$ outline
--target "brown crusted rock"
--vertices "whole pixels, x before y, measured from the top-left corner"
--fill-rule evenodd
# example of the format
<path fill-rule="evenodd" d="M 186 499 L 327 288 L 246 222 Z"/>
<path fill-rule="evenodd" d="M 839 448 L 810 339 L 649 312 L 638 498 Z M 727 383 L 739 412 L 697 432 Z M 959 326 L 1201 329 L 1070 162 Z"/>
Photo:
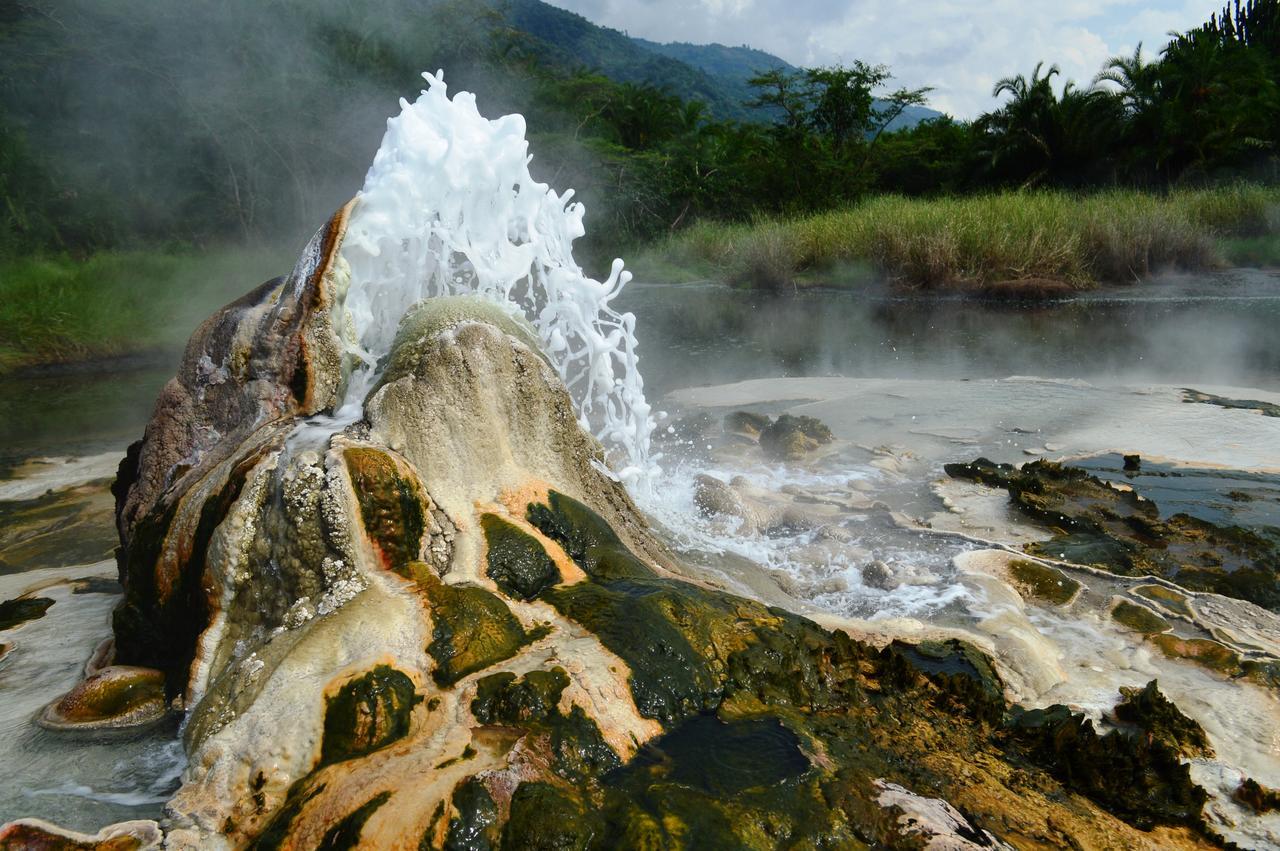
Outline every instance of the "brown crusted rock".
<path fill-rule="evenodd" d="M 65 830 L 37 819 L 23 819 L 0 826 L 0 848 L 27 851 L 149 851 L 160 847 L 163 835 L 154 821 L 141 820 L 124 822 L 109 826 L 92 835 Z"/>
<path fill-rule="evenodd" d="M 208 454 L 229 451 L 239 443 L 235 436 L 246 435 L 265 423 L 285 417 L 314 414 L 334 403 L 340 377 L 340 351 L 329 308 L 345 271 L 339 267 L 338 249 L 346 226 L 348 207 L 339 212 L 312 238 L 291 275 L 269 281 L 217 312 L 199 327 L 187 345 L 178 373 L 162 390 L 141 446 L 125 461 L 117 487 L 117 524 L 126 547 L 139 520 L 160 499 L 162 492 L 176 485 L 179 492 L 190 486 L 187 474 L 209 466 Z"/>
<path fill-rule="evenodd" d="M 143 440 L 129 449 L 113 487 L 120 544 L 117 556 L 125 598 L 113 617 L 118 659 L 125 664 L 159 668 L 167 674 L 169 692 L 186 693 L 198 635 L 217 617 L 217 578 L 206 572 L 206 554 L 214 531 L 237 499 L 248 473 L 271 447 L 282 442 L 296 417 L 314 414 L 334 405 L 342 376 L 341 349 L 334 325 L 334 304 L 346 286 L 347 268 L 339 253 L 350 206 L 338 212 L 312 239 L 290 275 L 267 282 L 214 314 L 191 337 L 176 376 L 163 388 Z"/>
<path fill-rule="evenodd" d="M 759 437 L 760 444 L 765 454 L 775 459 L 793 461 L 800 460 L 813 451 L 832 442 L 833 436 L 829 428 L 813 417 L 784 414 L 762 431 Z"/>
<path fill-rule="evenodd" d="M 768 416 L 745 411 L 738 411 L 726 415 L 723 420 L 723 428 L 726 433 L 750 438 L 754 440 L 759 439 L 762 433 L 772 424 Z"/>
<path fill-rule="evenodd" d="M 112 730 L 135 729 L 152 725 L 164 719 L 167 714 L 163 673 L 154 669 L 123 666 L 110 666 L 97 671 L 60 699 L 45 708 L 38 719 L 41 726 L 56 730 Z"/>

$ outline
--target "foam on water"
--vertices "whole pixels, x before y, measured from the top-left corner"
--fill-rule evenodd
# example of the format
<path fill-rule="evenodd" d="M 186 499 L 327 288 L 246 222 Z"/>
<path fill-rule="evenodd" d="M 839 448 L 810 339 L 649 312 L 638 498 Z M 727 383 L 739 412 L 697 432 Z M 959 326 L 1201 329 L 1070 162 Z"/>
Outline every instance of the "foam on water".
<path fill-rule="evenodd" d="M 573 190 L 560 194 L 531 177 L 524 118 L 514 114 L 490 120 L 479 114 L 473 94 L 462 92 L 450 99 L 441 73 L 424 75 L 429 85 L 415 102 L 401 101 L 402 112 L 390 120 L 349 222 L 340 255 L 351 271 L 346 301 L 345 347 L 358 363 L 348 384 L 344 407 L 359 406 L 375 383 L 403 316 L 417 302 L 435 296 L 473 295 L 489 299 L 529 318 L 578 408 L 583 426 L 626 458 L 618 477 L 633 484 L 652 473 L 655 460 L 648 447 L 653 424 L 638 366 L 634 316 L 609 307 L 631 277 L 618 259 L 603 282 L 588 277 L 572 257 L 572 242 L 584 234 L 582 204 L 572 202 Z"/>
<path fill-rule="evenodd" d="M 702 460 L 666 464 L 652 489 L 632 492 L 639 506 L 663 528 L 667 542 L 685 554 L 713 564 L 726 554 L 744 559 L 788 578 L 788 585 L 805 601 L 842 616 L 880 620 L 904 617 L 927 619 L 974 603 L 974 590 L 956 581 L 950 559 L 964 546 L 957 542 L 898 528 L 879 529 L 867 515 L 851 512 L 838 521 L 854 536 L 838 546 L 822 540 L 822 530 L 810 529 L 747 535 L 723 517 L 707 518 L 699 509 L 695 500 L 697 475 L 704 474 L 727 482 L 739 477 L 763 492 L 778 493 L 794 487 L 816 492 L 845 490 L 851 481 L 861 480 L 883 488 L 882 473 L 871 466 L 852 466 L 824 472 L 781 464 L 739 466 Z M 916 581 L 904 582 L 889 590 L 864 583 L 863 571 L 871 559 L 912 568 Z M 731 566 L 723 571 L 732 583 L 734 570 Z"/>

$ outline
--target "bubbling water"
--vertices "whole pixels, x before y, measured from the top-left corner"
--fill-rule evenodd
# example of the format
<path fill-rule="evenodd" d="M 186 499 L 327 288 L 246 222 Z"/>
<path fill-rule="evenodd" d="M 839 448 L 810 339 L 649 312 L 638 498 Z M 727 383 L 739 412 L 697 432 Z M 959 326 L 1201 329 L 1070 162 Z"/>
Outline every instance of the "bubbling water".
<path fill-rule="evenodd" d="M 348 382 L 343 408 L 358 408 L 378 378 L 402 317 L 423 298 L 468 294 L 492 301 L 529 319 L 577 407 L 583 427 L 626 457 L 617 477 L 633 486 L 655 475 L 657 457 L 649 453 L 654 424 L 638 365 L 635 317 L 609 306 L 632 277 L 617 259 L 604 282 L 587 277 L 572 256 L 572 242 L 584 233 L 582 204 L 572 202 L 572 189 L 561 195 L 530 176 L 524 117 L 510 114 L 491 121 L 479 114 L 473 94 L 462 92 L 450 99 L 441 73 L 423 75 L 429 85 L 414 103 L 401 99 L 402 113 L 391 119 L 348 224 L 340 255 L 350 268 L 350 285 L 345 298 L 344 347 L 357 363 Z"/>

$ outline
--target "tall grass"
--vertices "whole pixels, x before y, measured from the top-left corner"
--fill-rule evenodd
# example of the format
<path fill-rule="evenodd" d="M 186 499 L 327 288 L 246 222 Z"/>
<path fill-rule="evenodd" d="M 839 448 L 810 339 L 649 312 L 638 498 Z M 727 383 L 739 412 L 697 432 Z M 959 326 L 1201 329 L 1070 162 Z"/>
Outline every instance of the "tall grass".
<path fill-rule="evenodd" d="M 207 253 L 103 252 L 82 261 L 63 256 L 7 259 L 0 260 L 0 373 L 27 365 L 84 360 L 180 346 L 209 312 L 292 265 L 277 252 L 266 250 L 230 250 Z"/>
<path fill-rule="evenodd" d="M 1084 195 L 1055 192 L 1019 192 L 927 200 L 890 196 L 873 198 L 847 209 L 797 218 L 738 224 L 700 223 L 661 247 L 669 262 L 710 269 L 737 283 L 774 289 L 794 284 L 797 276 L 853 262 L 869 262 L 900 284 L 913 287 L 992 287 L 1044 281 L 1081 289 L 1104 283 L 1134 281 L 1166 268 L 1206 269 L 1223 263 L 1218 240 L 1271 234 L 1279 230 L 1280 190 L 1248 185 L 1174 192 L 1164 195 L 1120 190 Z"/>

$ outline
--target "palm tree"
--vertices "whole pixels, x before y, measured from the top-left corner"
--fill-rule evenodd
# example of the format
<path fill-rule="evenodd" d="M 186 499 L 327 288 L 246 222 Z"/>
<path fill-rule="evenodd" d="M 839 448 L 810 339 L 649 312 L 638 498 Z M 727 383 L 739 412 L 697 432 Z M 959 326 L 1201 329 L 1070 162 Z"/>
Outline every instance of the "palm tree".
<path fill-rule="evenodd" d="M 629 148 L 640 150 L 652 148 L 671 138 L 680 128 L 682 121 L 682 103 L 679 97 L 650 84 L 637 84 L 626 82 L 618 87 L 614 96 L 604 110 L 603 115 L 614 127 L 622 144 Z"/>
<path fill-rule="evenodd" d="M 1098 152 L 1110 150 L 1119 131 L 1121 117 L 1114 97 L 1096 88 L 1080 90 L 1072 80 L 1065 83 L 1060 98 L 1053 90 L 1052 79 L 1061 72 L 1055 64 L 1046 70 L 1040 62 L 1029 78 L 1020 74 L 997 81 L 992 96 L 1010 95 L 1009 100 L 996 112 L 982 116 L 976 124 L 991 169 L 1017 181 L 1024 189 L 1049 182 L 1077 182 L 1085 176 L 1096 178 L 1107 162 Z"/>
<path fill-rule="evenodd" d="M 1271 124 L 1280 105 L 1276 83 L 1261 52 L 1236 42 L 1226 42 L 1200 29 L 1177 37 L 1165 48 L 1160 66 L 1163 125 L 1168 144 L 1162 158 L 1177 168 L 1203 169 L 1215 164 L 1223 164 L 1272 147 Z"/>
<path fill-rule="evenodd" d="M 1057 100 L 1051 85 L 1052 78 L 1061 73 L 1057 65 L 1052 65 L 1042 77 L 1043 62 L 1037 64 L 1030 78 L 1020 74 L 1000 79 L 993 88 L 993 98 L 1008 94 L 1011 98 L 1002 108 L 979 119 L 980 127 L 988 141 L 988 156 L 991 168 L 1026 175 L 1022 186 L 1027 187 L 1040 183 L 1048 176 L 1053 158 L 1051 137 Z"/>
<path fill-rule="evenodd" d="M 1151 107 L 1158 99 L 1160 78 L 1158 64 L 1148 63 L 1142 57 L 1142 44 L 1139 42 L 1132 57 L 1117 56 L 1110 59 L 1093 81 L 1095 86 L 1105 82 L 1110 82 L 1118 87 L 1118 94 L 1127 111 L 1132 115 L 1138 115 Z"/>

